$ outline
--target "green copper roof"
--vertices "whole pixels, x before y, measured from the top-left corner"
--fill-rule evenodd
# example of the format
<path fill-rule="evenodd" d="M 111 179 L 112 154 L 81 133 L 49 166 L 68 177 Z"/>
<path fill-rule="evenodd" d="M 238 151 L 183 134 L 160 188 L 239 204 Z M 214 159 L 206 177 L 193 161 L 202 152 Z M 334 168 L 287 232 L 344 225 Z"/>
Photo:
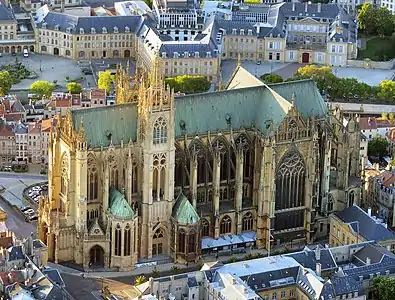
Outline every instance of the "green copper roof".
<path fill-rule="evenodd" d="M 186 197 L 185 195 L 181 193 L 178 197 L 175 205 L 173 208 L 172 216 L 178 223 L 183 224 L 192 224 L 198 222 L 200 219 L 196 211 L 190 202 Z"/>
<path fill-rule="evenodd" d="M 92 148 L 105 147 L 109 146 L 111 141 L 115 145 L 120 145 L 122 140 L 126 145 L 130 140 L 135 141 L 137 137 L 137 124 L 138 118 L 137 105 L 134 103 L 116 105 L 91 108 L 74 110 L 71 111 L 74 128 L 78 132 L 82 119 L 88 146 Z"/>
<path fill-rule="evenodd" d="M 182 136 L 186 134 L 194 135 L 198 133 L 210 131 L 214 132 L 222 130 L 237 129 L 242 127 L 247 128 L 255 127 L 260 130 L 263 134 L 269 134 L 271 130 L 275 130 L 281 123 L 285 117 L 288 110 L 286 105 L 290 105 L 293 93 L 295 98 L 295 104 L 298 110 L 306 117 L 313 115 L 324 115 L 326 108 L 325 104 L 315 84 L 312 80 L 304 80 L 300 81 L 282 83 L 270 86 L 271 90 L 266 86 L 258 86 L 215 92 L 189 95 L 178 97 L 175 102 L 175 132 L 176 136 Z M 273 122 L 273 127 L 267 126 Z"/>
<path fill-rule="evenodd" d="M 125 198 L 123 194 L 116 189 L 114 188 L 110 188 L 109 195 L 110 211 L 112 215 L 118 218 L 127 219 L 132 219 L 134 216 L 134 212 L 133 210 Z"/>

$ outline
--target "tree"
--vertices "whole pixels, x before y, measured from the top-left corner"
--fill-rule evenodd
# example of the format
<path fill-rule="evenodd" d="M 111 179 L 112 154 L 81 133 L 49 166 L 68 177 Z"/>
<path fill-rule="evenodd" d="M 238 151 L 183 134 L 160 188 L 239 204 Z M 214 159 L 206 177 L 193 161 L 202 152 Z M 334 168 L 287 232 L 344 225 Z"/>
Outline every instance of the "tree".
<path fill-rule="evenodd" d="M 364 30 L 367 34 L 373 34 L 377 32 L 377 26 L 379 25 L 377 21 L 377 9 L 375 9 L 371 3 L 365 2 L 360 9 L 357 14 L 357 18 L 358 24 L 360 29 Z"/>
<path fill-rule="evenodd" d="M 395 117 L 395 114 L 392 112 L 391 111 L 388 115 L 388 118 L 391 122 L 394 121 Z"/>
<path fill-rule="evenodd" d="M 388 120 L 388 113 L 384 112 L 382 113 L 381 114 L 381 115 L 380 119 L 383 120 Z"/>
<path fill-rule="evenodd" d="M 332 69 L 328 66 L 319 67 L 314 65 L 308 65 L 299 69 L 294 75 L 294 79 L 298 80 L 305 79 L 313 79 L 316 83 L 319 90 L 329 92 L 327 87 L 334 88 L 338 82 L 337 77 L 333 74 Z"/>
<path fill-rule="evenodd" d="M 142 284 L 147 281 L 146 277 L 144 276 L 137 276 L 135 279 L 134 285 L 137 286 Z"/>
<path fill-rule="evenodd" d="M 284 79 L 279 75 L 278 74 L 266 73 L 261 76 L 260 79 L 267 84 L 278 83 L 280 83 L 284 81 Z"/>
<path fill-rule="evenodd" d="M 74 82 L 71 82 L 66 85 L 66 87 L 68 92 L 72 94 L 78 94 L 82 92 L 82 85 L 78 83 Z"/>
<path fill-rule="evenodd" d="M 376 9 L 376 20 L 377 28 L 376 26 L 377 33 L 380 37 L 389 36 L 391 36 L 394 30 L 394 20 L 393 16 L 390 11 L 386 8 L 384 7 L 380 7 L 382 8 Z"/>
<path fill-rule="evenodd" d="M 204 92 L 206 91 L 210 88 L 211 84 L 204 76 L 195 76 L 184 75 L 175 77 L 165 79 L 165 83 L 175 90 L 176 92 L 187 93 L 185 94 L 198 93 Z"/>
<path fill-rule="evenodd" d="M 395 98 L 395 82 L 391 80 L 384 80 L 380 82 L 380 85 L 379 90 L 377 94 L 377 97 L 384 100 L 388 100 L 393 101 Z"/>
<path fill-rule="evenodd" d="M 98 75 L 99 76 L 98 83 L 98 88 L 103 89 L 104 89 L 109 93 L 111 89 L 114 80 L 114 76 L 113 76 L 110 71 L 100 71 Z"/>
<path fill-rule="evenodd" d="M 374 278 L 373 282 L 374 290 L 374 299 L 379 300 L 384 300 L 393 299 L 395 294 L 395 278 L 393 278 L 385 276 L 382 276 Z"/>
<path fill-rule="evenodd" d="M 381 157 L 387 156 L 388 154 L 388 150 L 389 144 L 387 140 L 383 137 L 379 135 L 378 135 L 370 141 L 368 143 L 368 156 Z"/>
<path fill-rule="evenodd" d="M 4 96 L 8 94 L 9 94 L 10 91 L 12 86 L 12 77 L 7 70 L 3 72 L 0 72 L 0 96 Z"/>
<path fill-rule="evenodd" d="M 54 84 L 47 81 L 40 80 L 35 82 L 30 86 L 30 90 L 32 94 L 33 93 L 38 95 L 41 97 L 50 97 L 55 88 L 55 86 Z"/>

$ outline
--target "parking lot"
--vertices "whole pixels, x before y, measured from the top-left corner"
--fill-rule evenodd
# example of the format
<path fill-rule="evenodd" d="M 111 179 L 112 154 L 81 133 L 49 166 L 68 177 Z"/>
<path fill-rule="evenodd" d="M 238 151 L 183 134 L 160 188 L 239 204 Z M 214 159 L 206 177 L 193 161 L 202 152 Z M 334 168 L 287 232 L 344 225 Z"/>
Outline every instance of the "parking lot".
<path fill-rule="evenodd" d="M 37 185 L 32 187 L 27 191 L 26 196 L 37 205 L 37 206 L 33 206 L 29 205 L 22 207 L 21 210 L 23 213 L 25 217 L 25 221 L 29 222 L 33 222 L 37 220 L 38 219 L 37 210 L 38 204 L 39 206 L 39 201 L 41 200 L 47 195 L 48 191 L 48 184 L 43 184 L 45 185 Z"/>

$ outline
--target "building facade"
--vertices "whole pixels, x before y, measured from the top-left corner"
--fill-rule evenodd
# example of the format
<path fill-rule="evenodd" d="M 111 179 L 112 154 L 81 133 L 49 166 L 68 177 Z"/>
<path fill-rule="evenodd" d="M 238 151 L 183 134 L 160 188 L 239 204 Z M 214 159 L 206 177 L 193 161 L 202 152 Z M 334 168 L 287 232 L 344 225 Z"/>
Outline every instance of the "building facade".
<path fill-rule="evenodd" d="M 343 209 L 347 193 L 352 191 L 358 201 L 359 189 L 347 180 L 359 173 L 359 132 L 355 119 L 351 119 L 346 129 L 336 118 L 336 114 L 329 114 L 321 96 L 312 81 L 289 82 L 271 87 L 261 85 L 248 88 L 232 89 L 232 81 L 227 90 L 206 94 L 174 97 L 174 92 L 165 88 L 159 53 L 150 77 L 142 76 L 132 88 L 136 89 L 137 97 L 123 105 L 72 110 L 59 120 L 56 130 L 50 137 L 49 154 L 49 198 L 40 202 L 39 235 L 44 238 L 49 248 L 49 257 L 56 261 L 74 260 L 87 268 L 89 264 L 127 269 L 142 261 L 159 261 L 164 258 L 176 261 L 197 261 L 202 252 L 228 250 L 223 244 L 218 246 L 218 241 L 224 240 L 234 248 L 246 248 L 246 241 L 269 249 L 272 238 L 278 244 L 312 242 L 316 236 L 327 235 L 327 211 Z M 330 169 L 337 169 L 337 182 L 330 188 Z M 239 66 L 231 81 L 239 79 L 238 73 L 246 71 Z M 202 116 L 208 117 L 203 123 Z M 263 109 L 270 106 L 272 110 Z"/>

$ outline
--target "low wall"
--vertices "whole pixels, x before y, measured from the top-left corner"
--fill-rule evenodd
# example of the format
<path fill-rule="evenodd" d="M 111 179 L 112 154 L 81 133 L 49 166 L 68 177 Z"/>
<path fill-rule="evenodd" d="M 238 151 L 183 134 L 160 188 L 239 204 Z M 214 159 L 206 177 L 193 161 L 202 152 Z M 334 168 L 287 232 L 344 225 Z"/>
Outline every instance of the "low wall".
<path fill-rule="evenodd" d="M 387 61 L 374 61 L 367 59 L 363 60 L 347 60 L 347 66 L 352 67 L 370 69 L 378 69 L 389 70 L 394 68 L 395 63 L 395 59 L 394 59 Z"/>

